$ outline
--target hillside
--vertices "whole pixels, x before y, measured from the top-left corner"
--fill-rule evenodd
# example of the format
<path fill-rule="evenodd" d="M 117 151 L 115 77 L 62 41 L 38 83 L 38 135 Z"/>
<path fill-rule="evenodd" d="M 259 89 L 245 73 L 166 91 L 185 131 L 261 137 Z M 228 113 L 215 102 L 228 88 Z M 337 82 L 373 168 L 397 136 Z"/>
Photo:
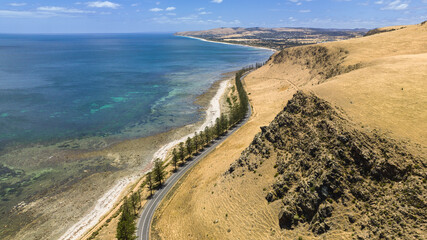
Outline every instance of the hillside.
<path fill-rule="evenodd" d="M 330 29 L 308 28 L 262 28 L 256 27 L 254 28 L 219 28 L 201 31 L 195 31 L 179 32 L 175 35 L 182 36 L 186 36 L 202 38 L 207 40 L 255 46 L 267 47 L 277 49 L 308 44 L 318 43 L 322 42 L 342 40 L 362 36 L 367 32 L 365 29 Z"/>
<path fill-rule="evenodd" d="M 427 108 L 427 44 L 427 24 L 418 24 L 361 38 L 285 49 L 273 55 L 266 65 L 246 77 L 245 82 L 253 108 L 253 115 L 250 121 L 195 167 L 162 205 L 154 219 L 153 236 L 165 239 L 295 239 L 301 237 L 305 239 L 366 239 L 388 238 L 409 239 L 424 239 L 426 231 L 426 191 L 425 187 L 427 146 Z M 267 140 L 267 135 L 283 140 L 276 142 Z M 277 145 L 285 140 L 295 144 Z M 248 154 L 247 161 L 237 162 Z M 287 120 L 286 125 L 278 123 Z M 288 103 L 299 90 L 298 94 Z"/>
<path fill-rule="evenodd" d="M 261 133 L 257 134 L 249 147 L 244 151 L 239 159 L 232 164 L 226 174 L 225 181 L 236 177 L 257 176 L 257 170 L 263 168 L 263 162 L 274 163 L 275 172 L 275 182 L 265 192 L 265 198 L 270 203 L 278 201 L 282 205 L 278 215 L 279 225 L 282 229 L 292 230 L 306 236 L 307 229 L 315 236 L 335 237 L 337 231 L 341 235 L 354 236 L 361 239 L 384 238 L 400 238 L 404 236 L 411 238 L 421 237 L 427 230 L 427 225 L 423 224 L 427 219 L 427 193 L 425 184 L 427 166 L 421 157 L 415 157 L 399 143 L 374 133 L 365 133 L 356 129 L 338 112 L 328 103 L 311 94 L 297 92 L 287 105 L 267 127 L 261 127 Z"/>

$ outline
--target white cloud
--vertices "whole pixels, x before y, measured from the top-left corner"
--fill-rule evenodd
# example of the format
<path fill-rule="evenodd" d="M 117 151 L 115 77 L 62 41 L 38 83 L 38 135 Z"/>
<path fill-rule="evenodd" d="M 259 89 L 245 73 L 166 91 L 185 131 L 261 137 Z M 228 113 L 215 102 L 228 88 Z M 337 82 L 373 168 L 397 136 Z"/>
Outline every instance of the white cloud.
<path fill-rule="evenodd" d="M 45 11 L 22 11 L 4 10 L 0 10 L 0 18 L 46 18 L 58 16 L 64 16 L 63 14 L 57 12 Z M 70 15 L 65 15 L 65 16 L 69 16 Z"/>
<path fill-rule="evenodd" d="M 10 3 L 9 5 L 14 7 L 18 7 L 27 5 L 27 3 Z"/>
<path fill-rule="evenodd" d="M 301 3 L 305 1 L 306 2 L 310 2 L 313 0 L 288 0 L 293 3 L 294 3 L 299 6 L 303 4 Z"/>
<path fill-rule="evenodd" d="M 97 13 L 94 11 L 88 11 L 79 9 L 59 7 L 55 6 L 42 6 L 30 11 L 29 10 L 25 11 L 2 10 L 0 10 L 0 18 L 39 18 L 62 17 L 72 17 L 79 16 L 76 14 L 93 13 Z"/>
<path fill-rule="evenodd" d="M 384 3 L 384 1 L 382 0 L 381 0 L 374 2 L 374 3 L 379 5 Z"/>
<path fill-rule="evenodd" d="M 224 1 L 222 0 L 213 0 L 210 2 L 217 3 L 222 3 Z"/>
<path fill-rule="evenodd" d="M 380 9 L 383 10 L 403 10 L 407 9 L 408 5 L 409 6 L 408 2 L 403 2 L 400 0 L 394 0 L 396 1 L 391 2 L 386 6 L 383 8 Z"/>
<path fill-rule="evenodd" d="M 49 6 L 44 6 L 42 7 L 38 7 L 37 9 L 38 11 L 51 12 L 68 13 L 95 13 L 92 11 L 86 11 L 78 9 L 70 9 L 61 7 Z"/>
<path fill-rule="evenodd" d="M 201 11 L 203 12 L 199 12 L 198 14 L 200 15 L 204 15 L 213 14 L 211 12 Z"/>
<path fill-rule="evenodd" d="M 0 17 L 8 17 L 12 18 L 21 17 L 34 17 L 37 15 L 33 12 L 27 11 L 16 11 L 4 10 L 0 10 Z"/>
<path fill-rule="evenodd" d="M 133 7 L 137 7 L 138 5 L 138 3 L 135 3 L 130 5 Z"/>
<path fill-rule="evenodd" d="M 160 8 L 159 8 L 152 8 L 148 11 L 155 12 L 159 12 L 164 10 Z"/>
<path fill-rule="evenodd" d="M 200 8 L 196 9 L 198 11 L 202 11 L 206 9 L 204 8 Z"/>
<path fill-rule="evenodd" d="M 235 26 L 241 24 L 241 21 L 240 20 L 236 20 L 230 21 L 229 22 L 218 19 L 214 20 L 207 20 L 203 23 L 207 24 L 216 23 L 214 24 L 229 25 L 233 25 Z"/>
<path fill-rule="evenodd" d="M 298 21 L 293 17 L 289 17 L 288 20 L 292 22 Z"/>
<path fill-rule="evenodd" d="M 120 4 L 115 3 L 108 1 L 97 1 L 93 2 L 88 2 L 85 4 L 89 7 L 100 8 L 110 8 L 115 9 L 121 6 L 120 5 Z"/>
<path fill-rule="evenodd" d="M 242 23 L 239 20 L 225 21 L 220 18 L 222 17 L 218 17 L 218 19 L 202 19 L 199 15 L 195 14 L 191 14 L 191 15 L 180 17 L 173 17 L 163 16 L 152 18 L 152 22 L 153 21 L 160 24 L 188 24 L 192 25 L 196 24 L 212 26 L 236 26 Z"/>
<path fill-rule="evenodd" d="M 187 21 L 188 20 L 194 20 L 199 18 L 199 16 L 192 14 L 192 15 L 176 18 L 179 20 Z"/>
<path fill-rule="evenodd" d="M 160 5 L 160 2 L 156 2 L 156 5 Z"/>
<path fill-rule="evenodd" d="M 301 10 L 298 12 L 303 13 L 309 13 L 312 11 L 309 9 L 305 9 L 307 10 Z"/>
<path fill-rule="evenodd" d="M 175 7 L 168 7 L 164 10 L 167 11 L 173 11 L 177 8 Z"/>

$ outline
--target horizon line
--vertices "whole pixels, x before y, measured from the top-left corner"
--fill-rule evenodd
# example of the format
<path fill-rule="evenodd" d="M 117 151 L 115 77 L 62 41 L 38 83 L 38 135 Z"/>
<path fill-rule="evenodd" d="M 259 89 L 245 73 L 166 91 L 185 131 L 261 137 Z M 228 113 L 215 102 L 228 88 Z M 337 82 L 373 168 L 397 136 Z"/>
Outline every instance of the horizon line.
<path fill-rule="evenodd" d="M 276 29 L 280 28 L 301 29 L 313 29 L 336 30 L 367 30 L 376 29 L 374 28 L 364 28 L 360 27 L 350 28 L 338 28 L 330 27 L 332 28 L 310 27 L 288 27 L 284 26 L 280 27 L 260 27 L 253 26 L 251 27 L 222 27 L 212 28 L 200 30 L 193 30 L 175 31 L 177 30 L 171 31 L 148 31 L 120 32 L 0 32 L 0 34 L 6 34 L 27 35 L 32 34 L 49 35 L 56 34 L 61 35 L 84 34 L 132 34 L 155 33 L 166 33 L 164 34 L 171 33 L 185 32 L 200 31 L 206 31 L 214 29 L 232 28 L 233 29 L 242 28 L 246 29 L 255 28 Z M 375 27 L 378 28 L 382 28 L 380 27 Z"/>

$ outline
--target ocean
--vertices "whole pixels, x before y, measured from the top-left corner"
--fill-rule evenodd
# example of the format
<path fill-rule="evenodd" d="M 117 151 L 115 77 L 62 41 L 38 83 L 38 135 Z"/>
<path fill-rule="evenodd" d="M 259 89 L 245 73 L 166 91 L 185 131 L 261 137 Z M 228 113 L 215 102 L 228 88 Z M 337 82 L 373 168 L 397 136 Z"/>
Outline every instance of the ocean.
<path fill-rule="evenodd" d="M 266 60 L 271 53 L 270 51 L 240 46 L 212 43 L 166 34 L 94 34 L 92 35 L 0 35 L 0 145 L 35 142 L 51 142 L 74 138 L 119 134 L 123 137 L 143 137 L 188 124 L 200 118 L 199 106 L 194 104 L 195 97 L 207 90 L 219 78 L 221 73 L 236 70 L 247 65 Z"/>
<path fill-rule="evenodd" d="M 91 210 L 99 197 L 118 184 L 124 184 L 123 179 L 131 174 L 140 173 L 147 167 L 149 154 L 157 151 L 151 147 L 171 141 L 169 134 L 151 142 L 149 137 L 204 120 L 203 107 L 195 103 L 197 97 L 209 90 L 214 83 L 222 78 L 224 73 L 238 70 L 248 65 L 266 61 L 272 53 L 268 50 L 235 45 L 219 44 L 166 34 L 100 34 L 46 35 L 0 35 L 0 239 L 26 239 L 27 235 L 39 239 L 52 239 L 60 236 L 77 221 Z M 123 188 L 117 188 L 118 192 L 112 195 L 111 204 Z M 115 146 L 133 138 L 138 141 Z"/>

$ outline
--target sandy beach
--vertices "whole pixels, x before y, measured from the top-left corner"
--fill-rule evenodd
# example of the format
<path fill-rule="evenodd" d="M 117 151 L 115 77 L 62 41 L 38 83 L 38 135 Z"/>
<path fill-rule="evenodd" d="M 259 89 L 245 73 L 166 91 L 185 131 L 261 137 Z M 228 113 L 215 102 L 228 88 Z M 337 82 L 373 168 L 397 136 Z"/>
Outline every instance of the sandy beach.
<path fill-rule="evenodd" d="M 193 137 L 197 131 L 198 132 L 203 131 L 206 127 L 214 125 L 216 119 L 220 117 L 221 113 L 221 109 L 220 100 L 224 93 L 229 83 L 228 81 L 221 81 L 220 85 L 216 95 L 212 99 L 207 110 L 206 111 L 206 115 L 205 120 L 201 126 L 200 126 L 192 133 L 182 137 L 182 138 L 175 140 L 163 146 L 157 151 L 154 154 L 152 160 L 153 161 L 158 158 L 162 160 L 165 160 L 168 153 L 172 148 L 181 142 L 183 142 L 189 137 Z"/>
<path fill-rule="evenodd" d="M 228 45 L 234 45 L 248 47 L 252 48 L 256 48 L 266 50 L 267 50 L 274 52 L 272 53 L 277 52 L 277 50 L 270 48 L 254 46 L 242 44 L 231 43 L 216 41 L 208 40 L 201 38 L 189 36 L 185 36 L 177 35 L 176 36 L 188 38 L 194 39 L 206 42 L 216 43 Z"/>
<path fill-rule="evenodd" d="M 66 233 L 59 238 L 62 240 L 71 240 L 78 239 L 97 224 L 103 216 L 110 212 L 115 205 L 119 202 L 125 191 L 131 185 L 135 183 L 137 179 L 139 179 L 150 170 L 146 170 L 130 176 L 122 178 L 116 181 L 116 184 L 106 192 L 98 200 L 96 204 L 91 211 L 81 218 L 78 222 L 68 229 Z M 220 117 L 221 111 L 221 106 L 220 101 L 226 90 L 229 84 L 229 80 L 224 80 L 220 82 L 216 93 L 210 101 L 205 113 L 205 118 L 203 122 L 194 124 L 191 126 L 186 126 L 194 129 L 192 133 L 187 134 L 164 145 L 153 154 L 150 162 L 151 162 L 158 158 L 165 160 L 169 151 L 175 146 L 189 137 L 194 136 L 194 133 L 204 130 L 206 126 L 212 126 L 215 122 L 216 118 Z"/>
<path fill-rule="evenodd" d="M 226 99 L 232 91 L 230 81 L 234 76 L 234 72 L 228 72 L 216 77 L 217 81 L 212 84 L 206 91 L 202 90 L 195 92 L 200 95 L 191 100 L 198 106 L 199 115 L 195 122 L 178 128 L 165 128 L 162 133 L 147 136 L 141 135 L 143 128 L 138 125 L 131 125 L 125 129 L 126 133 L 107 136 L 90 136 L 43 144 L 36 144 L 8 150 L 1 158 L 7 162 L 23 161 L 22 165 L 31 165 L 56 166 L 62 171 L 66 172 L 70 177 L 63 177 L 57 169 L 49 168 L 50 177 L 47 181 L 52 181 L 54 187 L 47 187 L 40 185 L 31 198 L 14 205 L 12 215 L 14 222 L 9 221 L 8 226 L 4 226 L 5 231 L 14 232 L 8 239 L 84 239 L 88 237 L 101 226 L 119 209 L 123 198 L 140 183 L 143 176 L 151 169 L 153 160 L 157 158 L 164 159 L 168 157 L 168 151 L 176 145 L 213 124 L 220 114 L 229 110 Z M 116 229 L 113 222 L 109 228 Z M 164 119 L 171 122 L 175 119 Z M 14 230 L 10 226 L 18 226 Z M 36 171 L 33 175 L 38 176 Z"/>

